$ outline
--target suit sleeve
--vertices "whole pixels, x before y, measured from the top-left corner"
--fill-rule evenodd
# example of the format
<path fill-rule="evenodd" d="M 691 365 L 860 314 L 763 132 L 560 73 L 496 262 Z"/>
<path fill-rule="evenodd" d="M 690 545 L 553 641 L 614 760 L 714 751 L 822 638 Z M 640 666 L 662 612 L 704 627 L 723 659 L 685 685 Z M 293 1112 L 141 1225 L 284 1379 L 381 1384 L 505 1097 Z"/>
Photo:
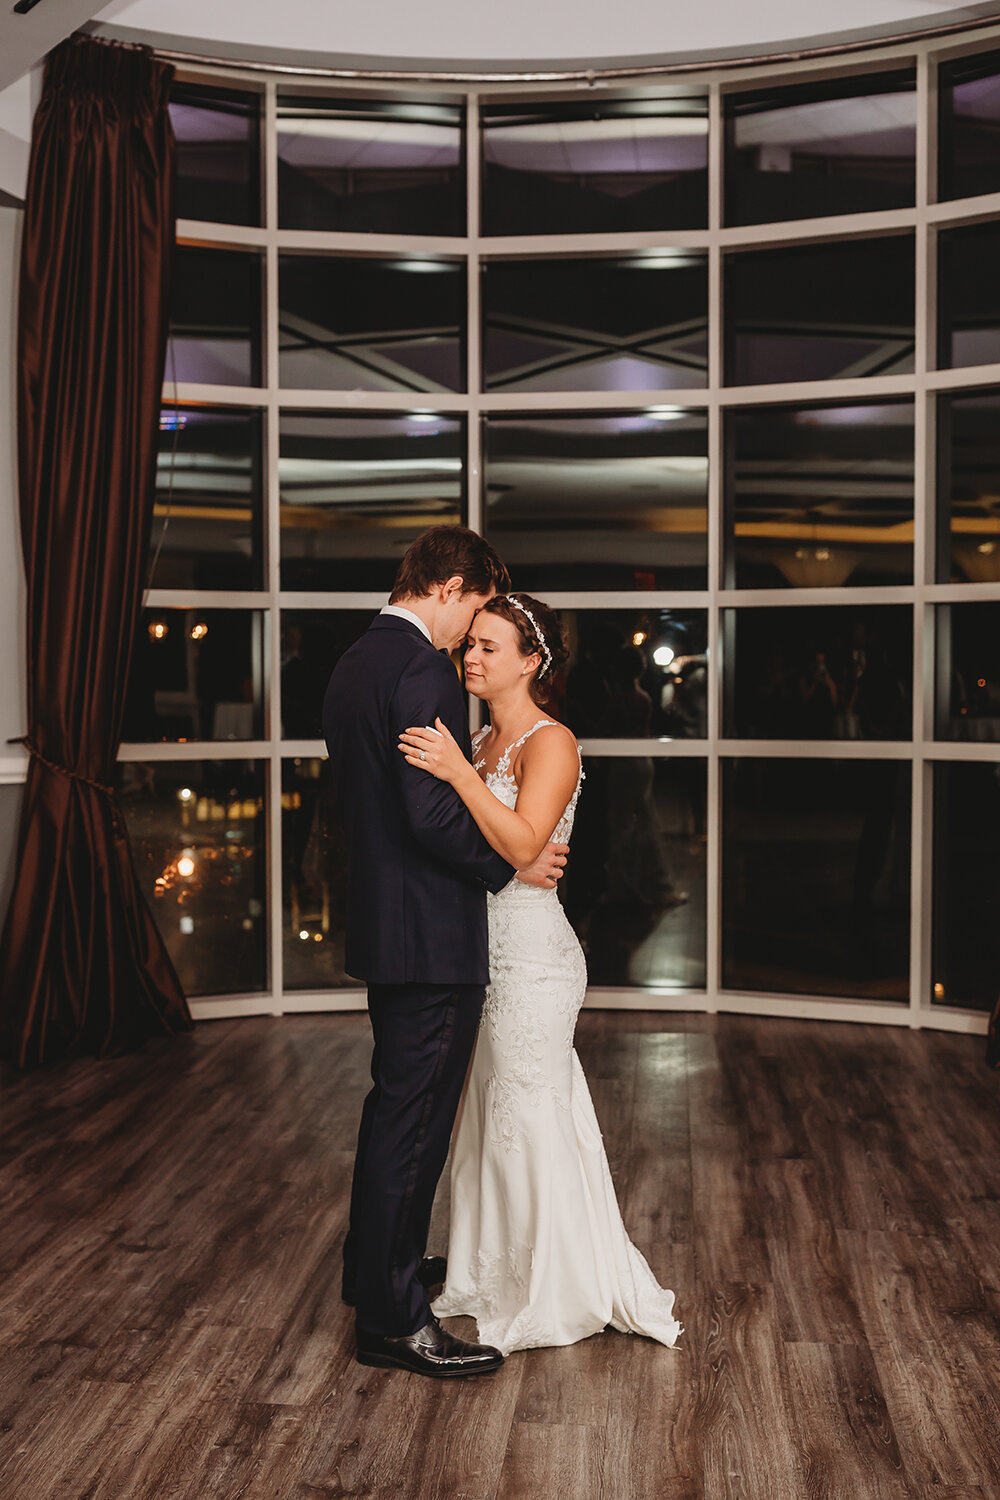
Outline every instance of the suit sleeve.
<path fill-rule="evenodd" d="M 399 734 L 408 727 L 420 725 L 432 726 L 439 715 L 460 745 L 466 743 L 467 733 L 461 691 L 452 665 L 436 653 L 421 652 L 398 681 L 391 704 L 392 755 L 396 757 L 396 772 L 407 823 L 415 839 L 426 852 L 466 876 L 479 879 L 495 894 L 512 880 L 515 870 L 489 845 L 458 795 L 450 785 L 409 764 L 395 746 Z"/>

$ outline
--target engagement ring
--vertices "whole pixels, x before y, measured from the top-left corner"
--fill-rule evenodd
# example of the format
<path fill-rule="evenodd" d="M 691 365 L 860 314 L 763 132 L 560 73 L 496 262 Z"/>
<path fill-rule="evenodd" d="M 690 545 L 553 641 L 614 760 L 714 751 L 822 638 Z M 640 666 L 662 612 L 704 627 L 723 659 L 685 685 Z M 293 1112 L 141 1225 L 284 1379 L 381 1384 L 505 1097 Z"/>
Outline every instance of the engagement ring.
<path fill-rule="evenodd" d="M 426 761 L 427 757 L 426 750 L 421 749 L 420 753 L 420 757 L 421 761 Z"/>

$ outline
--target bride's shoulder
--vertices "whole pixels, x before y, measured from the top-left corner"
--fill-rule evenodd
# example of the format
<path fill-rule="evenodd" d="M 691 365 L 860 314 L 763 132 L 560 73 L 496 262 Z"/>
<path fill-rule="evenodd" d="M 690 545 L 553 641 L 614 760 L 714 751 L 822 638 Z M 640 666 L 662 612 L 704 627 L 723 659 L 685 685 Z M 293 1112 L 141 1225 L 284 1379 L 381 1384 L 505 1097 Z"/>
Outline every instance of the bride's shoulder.
<path fill-rule="evenodd" d="M 579 757 L 579 746 L 575 735 L 565 725 L 554 720 L 543 720 L 526 740 L 522 750 L 522 758 L 527 762 L 535 761 L 556 762 L 577 762 Z"/>

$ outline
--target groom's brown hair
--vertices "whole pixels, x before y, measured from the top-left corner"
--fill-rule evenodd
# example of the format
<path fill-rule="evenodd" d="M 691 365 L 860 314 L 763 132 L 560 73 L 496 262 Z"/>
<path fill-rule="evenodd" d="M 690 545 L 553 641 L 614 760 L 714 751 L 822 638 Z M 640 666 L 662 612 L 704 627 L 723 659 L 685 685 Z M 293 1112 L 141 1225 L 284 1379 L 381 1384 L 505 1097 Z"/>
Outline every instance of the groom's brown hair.
<path fill-rule="evenodd" d="M 487 594 L 493 589 L 504 592 L 509 586 L 509 576 L 505 566 L 488 542 L 470 528 L 456 525 L 434 527 L 420 535 L 411 545 L 402 559 L 389 602 L 396 603 L 407 597 L 425 598 L 434 586 L 456 576 L 463 578 L 463 593 Z"/>

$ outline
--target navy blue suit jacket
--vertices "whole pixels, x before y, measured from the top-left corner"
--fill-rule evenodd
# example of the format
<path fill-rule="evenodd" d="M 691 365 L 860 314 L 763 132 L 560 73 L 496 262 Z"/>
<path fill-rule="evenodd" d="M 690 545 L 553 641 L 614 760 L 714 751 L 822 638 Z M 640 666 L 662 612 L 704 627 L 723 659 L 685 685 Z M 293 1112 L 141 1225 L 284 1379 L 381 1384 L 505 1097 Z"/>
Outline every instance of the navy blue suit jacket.
<path fill-rule="evenodd" d="M 345 967 L 350 974 L 374 984 L 486 984 L 489 979 L 485 890 L 499 891 L 513 878 L 513 869 L 489 846 L 452 786 L 408 765 L 397 747 L 399 733 L 410 725 L 430 725 L 440 716 L 468 755 L 470 742 L 462 691 L 453 666 L 415 626 L 397 616 L 378 615 L 365 635 L 344 654 L 333 671 L 324 700 L 323 723 L 351 858 Z"/>

